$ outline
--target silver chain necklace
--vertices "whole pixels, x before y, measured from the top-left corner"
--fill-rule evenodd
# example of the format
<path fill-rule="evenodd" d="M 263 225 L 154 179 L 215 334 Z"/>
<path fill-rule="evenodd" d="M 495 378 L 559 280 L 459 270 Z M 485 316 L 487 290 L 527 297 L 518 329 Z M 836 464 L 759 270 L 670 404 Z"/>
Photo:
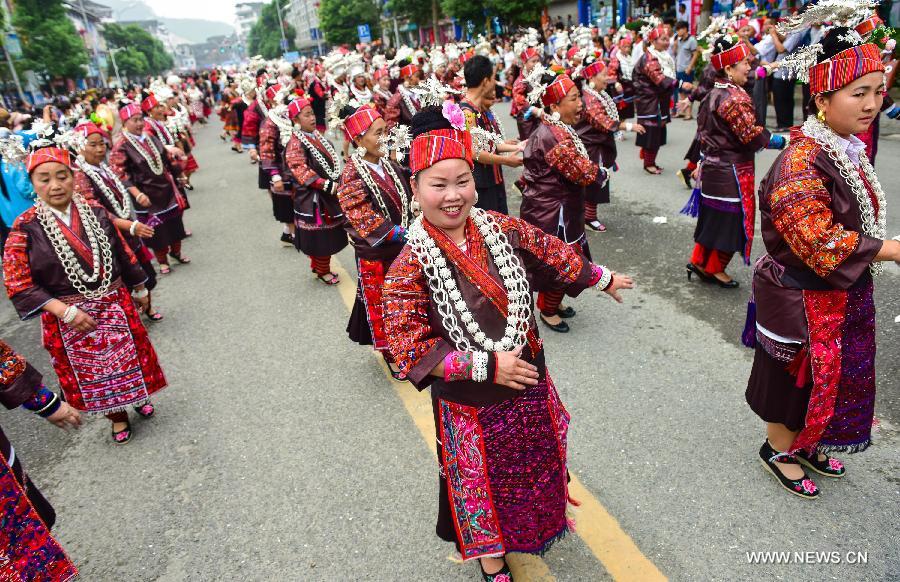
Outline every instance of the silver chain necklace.
<path fill-rule="evenodd" d="M 413 104 L 410 97 L 410 94 L 405 86 L 400 86 L 399 90 L 402 99 L 409 111 L 411 116 L 414 115 L 419 111 L 418 107 Z"/>
<path fill-rule="evenodd" d="M 552 125 L 562 129 L 568 134 L 573 141 L 576 150 L 580 156 L 586 159 L 590 159 L 588 153 L 582 141 L 571 126 L 555 118 L 551 115 L 545 117 L 550 125 Z"/>
<path fill-rule="evenodd" d="M 175 141 L 172 135 L 164 123 L 157 120 L 151 118 L 151 122 L 161 135 L 160 136 L 161 141 L 166 145 L 174 145 Z"/>
<path fill-rule="evenodd" d="M 457 350 L 472 351 L 472 344 L 464 334 L 459 319 L 463 323 L 470 336 L 487 351 L 509 351 L 526 343 L 531 324 L 531 289 L 520 261 L 499 225 L 488 212 L 472 207 L 470 216 L 478 229 L 500 274 L 507 292 L 508 304 L 505 333 L 501 339 L 493 340 L 487 337 L 474 317 L 461 293 L 445 258 L 435 242 L 422 225 L 422 216 L 417 217 L 410 226 L 408 233 L 408 241 L 415 256 L 421 265 L 444 328 Z"/>
<path fill-rule="evenodd" d="M 107 176 L 111 178 L 117 189 L 122 195 L 122 203 L 120 204 L 116 196 L 93 166 L 86 162 L 81 155 L 76 160 L 79 167 L 100 190 L 112 207 L 116 216 L 123 219 L 132 220 L 134 208 L 129 193 L 124 185 L 115 173 L 111 171 L 105 163 L 101 161 L 99 167 Z"/>
<path fill-rule="evenodd" d="M 85 234 L 88 239 L 93 261 L 93 271 L 90 275 L 85 272 L 47 204 L 39 199 L 36 203 L 36 215 L 55 252 L 66 274 L 68 280 L 79 294 L 88 299 L 98 299 L 108 294 L 112 281 L 112 251 L 109 239 L 104 231 L 97 218 L 80 194 L 74 193 L 72 202 L 80 217 Z M 96 290 L 90 290 L 85 284 L 97 282 L 99 279 L 100 283 Z"/>
<path fill-rule="evenodd" d="M 328 162 L 316 146 L 311 143 L 302 130 L 294 130 L 295 134 L 301 142 L 310 152 L 319 165 L 333 182 L 337 182 L 341 175 L 341 171 L 336 152 L 328 141 L 316 130 L 312 133 L 319 141 L 326 150 L 334 162 L 333 166 Z"/>
<path fill-rule="evenodd" d="M 354 154 L 351 158 L 358 173 L 366 184 L 378 204 L 386 219 L 390 220 L 390 214 L 379 188 L 375 182 L 367 163 L 362 158 L 358 153 L 354 152 Z M 408 226 L 409 212 L 409 202 L 403 184 L 390 163 L 391 162 L 383 162 L 382 166 L 391 177 L 401 201 L 400 215 L 401 213 L 401 225 L 405 230 Z"/>
<path fill-rule="evenodd" d="M 802 132 L 819 144 L 828 155 L 857 199 L 862 225 L 862 232 L 871 237 L 882 240 L 886 237 L 886 204 L 885 195 L 873 167 L 864 151 L 859 154 L 860 166 L 875 195 L 878 205 L 877 217 L 869 194 L 855 166 L 838 140 L 838 136 L 831 128 L 811 115 L 802 125 Z M 879 275 L 883 270 L 883 265 L 879 262 L 873 262 L 869 267 L 873 275 Z"/>
<path fill-rule="evenodd" d="M 616 122 L 620 121 L 618 109 L 613 99 L 604 91 L 598 92 L 588 84 L 585 87 L 586 92 L 590 94 L 595 98 L 600 101 L 609 117 Z"/>
<path fill-rule="evenodd" d="M 163 163 L 160 152 L 156 148 L 150 136 L 146 136 L 145 139 L 152 153 L 152 157 L 140 144 L 138 139 L 128 131 L 126 130 L 122 132 L 129 142 L 147 162 L 150 169 L 155 175 L 161 175 L 163 171 Z"/>

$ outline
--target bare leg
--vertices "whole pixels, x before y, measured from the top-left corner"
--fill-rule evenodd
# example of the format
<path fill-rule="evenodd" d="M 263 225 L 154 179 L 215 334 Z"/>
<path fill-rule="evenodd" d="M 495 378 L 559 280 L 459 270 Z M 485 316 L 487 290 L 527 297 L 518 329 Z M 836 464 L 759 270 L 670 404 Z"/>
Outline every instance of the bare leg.
<path fill-rule="evenodd" d="M 792 431 L 782 424 L 778 423 L 767 423 L 767 432 L 768 440 L 773 449 L 780 452 L 788 451 L 790 448 L 799 431 Z M 795 480 L 803 477 L 804 471 L 801 465 L 797 464 L 786 464 L 775 460 L 775 464 L 786 478 Z"/>

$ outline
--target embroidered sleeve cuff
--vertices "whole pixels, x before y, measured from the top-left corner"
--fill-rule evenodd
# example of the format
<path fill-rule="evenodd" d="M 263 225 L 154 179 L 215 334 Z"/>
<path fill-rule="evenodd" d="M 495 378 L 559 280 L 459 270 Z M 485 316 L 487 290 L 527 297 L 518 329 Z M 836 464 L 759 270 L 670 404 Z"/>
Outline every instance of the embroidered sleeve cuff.
<path fill-rule="evenodd" d="M 23 404 L 23 407 L 34 412 L 40 416 L 45 418 L 50 416 L 57 411 L 60 405 L 60 400 L 58 396 L 47 388 L 42 385 L 32 398 Z"/>

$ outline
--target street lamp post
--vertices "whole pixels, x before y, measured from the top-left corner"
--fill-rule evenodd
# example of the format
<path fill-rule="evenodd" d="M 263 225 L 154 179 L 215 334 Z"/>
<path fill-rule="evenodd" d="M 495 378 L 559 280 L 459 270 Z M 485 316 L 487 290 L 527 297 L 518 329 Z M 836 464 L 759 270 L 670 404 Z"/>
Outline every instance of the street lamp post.
<path fill-rule="evenodd" d="M 288 45 L 284 30 L 284 26 L 281 13 L 280 0 L 274 0 L 280 30 L 281 40 L 282 53 L 286 52 L 288 48 Z"/>

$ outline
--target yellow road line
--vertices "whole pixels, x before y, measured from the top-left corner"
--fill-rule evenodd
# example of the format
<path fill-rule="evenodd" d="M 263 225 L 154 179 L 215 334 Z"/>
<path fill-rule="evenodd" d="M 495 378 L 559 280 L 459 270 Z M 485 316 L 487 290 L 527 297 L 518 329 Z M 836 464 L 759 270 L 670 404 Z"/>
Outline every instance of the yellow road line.
<path fill-rule="evenodd" d="M 572 497 L 581 502 L 578 514 L 577 533 L 613 578 L 618 581 L 634 581 L 649 582 L 662 581 L 667 579 L 640 550 L 616 520 L 573 474 L 569 488 Z M 382 369 L 432 453 L 436 458 L 436 440 L 433 414 L 430 399 L 421 395 L 411 384 L 394 380 L 387 365 L 377 353 L 372 352 Z M 545 562 L 537 556 L 516 553 L 508 555 L 508 563 L 515 579 L 527 582 L 551 582 L 555 580 Z M 332 257 L 332 269 L 343 281 L 337 287 L 342 299 L 349 312 L 355 303 L 356 289 L 352 278 L 336 257 Z"/>

